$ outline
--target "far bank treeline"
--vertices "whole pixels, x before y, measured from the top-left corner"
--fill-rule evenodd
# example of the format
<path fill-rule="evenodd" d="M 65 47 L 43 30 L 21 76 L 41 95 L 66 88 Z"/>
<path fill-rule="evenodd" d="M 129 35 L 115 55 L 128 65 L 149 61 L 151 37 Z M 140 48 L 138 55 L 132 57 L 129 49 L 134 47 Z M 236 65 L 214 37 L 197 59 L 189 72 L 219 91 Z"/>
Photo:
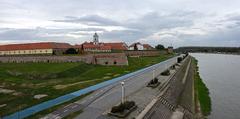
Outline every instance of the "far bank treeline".
<path fill-rule="evenodd" d="M 174 50 L 177 52 L 199 52 L 214 53 L 219 53 L 217 52 L 226 53 L 231 53 L 240 54 L 240 47 L 199 47 L 195 46 L 197 47 L 180 47 Z"/>

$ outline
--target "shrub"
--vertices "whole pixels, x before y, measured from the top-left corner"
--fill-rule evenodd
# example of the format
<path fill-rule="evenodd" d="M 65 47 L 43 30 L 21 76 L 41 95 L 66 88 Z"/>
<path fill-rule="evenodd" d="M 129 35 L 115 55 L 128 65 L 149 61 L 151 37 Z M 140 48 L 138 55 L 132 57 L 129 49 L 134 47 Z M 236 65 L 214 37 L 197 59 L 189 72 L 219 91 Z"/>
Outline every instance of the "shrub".
<path fill-rule="evenodd" d="M 170 75 L 170 71 L 168 69 L 166 70 L 165 71 L 161 73 L 161 75 L 166 76 Z"/>
<path fill-rule="evenodd" d="M 70 48 L 66 50 L 65 54 L 76 54 L 79 53 L 75 50 L 77 49 L 72 48 Z"/>
<path fill-rule="evenodd" d="M 124 111 L 124 104 L 121 103 L 120 105 L 112 107 L 111 112 L 114 113 L 119 113 Z"/>
<path fill-rule="evenodd" d="M 128 110 L 132 108 L 134 105 L 135 107 L 135 102 L 133 101 L 126 101 L 124 104 L 125 109 L 129 109 Z"/>
<path fill-rule="evenodd" d="M 177 63 L 181 63 L 183 59 L 182 57 L 178 57 L 177 59 Z"/>
<path fill-rule="evenodd" d="M 154 84 L 158 83 L 158 79 L 156 78 L 154 78 L 153 81 Z"/>
<path fill-rule="evenodd" d="M 127 101 L 124 103 L 122 103 L 117 106 L 112 107 L 111 112 L 114 113 L 121 113 L 125 111 L 123 110 L 127 110 L 131 109 L 134 105 L 135 107 L 135 102 L 133 101 Z"/>
<path fill-rule="evenodd" d="M 147 84 L 150 85 L 158 83 L 158 79 L 156 78 L 153 79 Z"/>
<path fill-rule="evenodd" d="M 172 64 L 171 69 L 175 69 L 176 68 L 174 64 L 173 66 Z"/>
<path fill-rule="evenodd" d="M 176 66 L 180 66 L 177 62 L 175 65 Z"/>

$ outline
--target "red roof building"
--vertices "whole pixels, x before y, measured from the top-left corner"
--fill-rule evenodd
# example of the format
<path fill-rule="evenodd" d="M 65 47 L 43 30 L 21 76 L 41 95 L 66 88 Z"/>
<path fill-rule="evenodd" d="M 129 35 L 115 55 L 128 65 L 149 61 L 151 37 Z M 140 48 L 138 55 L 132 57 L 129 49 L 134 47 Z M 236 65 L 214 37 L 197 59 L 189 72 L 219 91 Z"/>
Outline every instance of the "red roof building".
<path fill-rule="evenodd" d="M 143 44 L 144 49 L 147 50 L 153 50 L 156 49 L 151 46 L 152 45 L 147 44 Z"/>
<path fill-rule="evenodd" d="M 76 48 L 80 49 L 86 52 L 110 52 L 114 50 L 118 50 L 123 51 L 121 50 L 126 50 L 128 49 L 126 44 L 121 42 L 119 43 L 98 43 L 90 42 L 86 42 L 80 45 L 75 45 L 75 49 Z"/>
<path fill-rule="evenodd" d="M 134 43 L 129 46 L 129 50 L 154 50 L 154 49 L 151 45 L 147 44 L 142 44 L 139 42 L 135 43 Z"/>
<path fill-rule="evenodd" d="M 14 55 L 31 54 L 52 54 L 57 53 L 57 54 L 61 52 L 63 53 L 65 51 L 73 46 L 67 43 L 63 43 L 49 42 L 41 42 L 39 43 L 30 43 L 20 44 L 16 44 L 0 45 L 0 55 Z"/>
<path fill-rule="evenodd" d="M 104 43 L 104 45 L 112 47 L 111 48 L 111 50 L 128 50 L 128 47 L 126 43 L 122 42 L 117 42 L 119 43 Z"/>
<path fill-rule="evenodd" d="M 126 43 L 122 42 L 111 43 L 107 43 L 99 42 L 99 37 L 97 33 L 96 32 L 93 36 L 93 42 L 86 42 L 80 45 L 75 45 L 75 48 L 80 50 L 84 52 L 106 52 L 119 51 L 128 50 L 128 47 Z"/>

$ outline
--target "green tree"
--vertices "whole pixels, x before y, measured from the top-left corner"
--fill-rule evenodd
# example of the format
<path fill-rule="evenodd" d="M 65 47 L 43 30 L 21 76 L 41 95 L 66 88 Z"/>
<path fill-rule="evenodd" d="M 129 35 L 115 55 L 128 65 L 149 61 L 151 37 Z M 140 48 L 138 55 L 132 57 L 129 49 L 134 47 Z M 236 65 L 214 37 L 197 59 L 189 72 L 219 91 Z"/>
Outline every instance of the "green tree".
<path fill-rule="evenodd" d="M 158 45 L 154 47 L 158 50 L 164 50 L 165 49 L 164 45 L 160 44 L 158 44 Z"/>
<path fill-rule="evenodd" d="M 76 49 L 72 48 L 70 48 L 66 50 L 66 54 L 77 54 L 77 53 Z"/>

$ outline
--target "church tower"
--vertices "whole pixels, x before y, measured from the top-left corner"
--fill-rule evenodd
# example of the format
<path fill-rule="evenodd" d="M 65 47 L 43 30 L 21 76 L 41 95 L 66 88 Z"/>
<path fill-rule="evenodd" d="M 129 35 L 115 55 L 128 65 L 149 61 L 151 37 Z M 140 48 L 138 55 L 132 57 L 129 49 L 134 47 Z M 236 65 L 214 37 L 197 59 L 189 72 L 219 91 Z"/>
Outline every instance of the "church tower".
<path fill-rule="evenodd" d="M 99 37 L 97 33 L 96 32 L 93 36 L 93 42 L 95 45 L 99 44 Z"/>

